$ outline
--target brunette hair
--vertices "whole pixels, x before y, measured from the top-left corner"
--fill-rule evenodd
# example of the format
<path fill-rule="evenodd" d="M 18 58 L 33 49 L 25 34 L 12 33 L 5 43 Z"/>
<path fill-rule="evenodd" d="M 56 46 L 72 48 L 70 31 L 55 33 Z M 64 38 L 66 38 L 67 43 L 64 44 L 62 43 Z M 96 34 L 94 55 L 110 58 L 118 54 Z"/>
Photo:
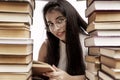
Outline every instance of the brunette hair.
<path fill-rule="evenodd" d="M 86 22 L 84 21 L 76 10 L 68 1 L 64 0 L 53 0 L 49 2 L 44 6 L 43 13 L 43 15 L 46 27 L 47 29 L 48 27 L 47 22 L 45 17 L 47 12 L 52 10 L 56 10 L 63 14 L 63 16 L 65 16 L 67 20 L 66 21 L 66 45 L 67 61 L 68 61 L 67 66 L 67 72 L 72 75 L 81 75 L 85 74 L 85 65 L 83 59 L 83 54 L 81 45 L 79 37 L 79 33 L 85 34 L 84 33 L 83 29 L 86 30 L 86 26 L 87 26 Z M 51 32 L 48 31 L 46 32 L 48 39 L 47 53 L 46 62 L 52 65 L 53 64 L 57 66 L 59 61 L 60 56 L 59 43 L 60 40 L 51 33 Z"/>

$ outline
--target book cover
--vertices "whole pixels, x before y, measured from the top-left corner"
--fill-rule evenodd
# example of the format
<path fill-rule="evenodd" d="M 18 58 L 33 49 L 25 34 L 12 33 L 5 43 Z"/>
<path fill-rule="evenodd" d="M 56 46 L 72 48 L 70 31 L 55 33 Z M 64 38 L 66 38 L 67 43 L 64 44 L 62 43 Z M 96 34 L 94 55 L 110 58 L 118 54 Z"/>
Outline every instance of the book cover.
<path fill-rule="evenodd" d="M 33 15 L 33 10 L 30 4 L 25 2 L 12 2 L 4 1 L 0 1 L 0 12 L 9 12 L 14 13 L 12 12 L 19 13 L 27 13 L 31 15 L 32 17 Z"/>
<path fill-rule="evenodd" d="M 0 65 L 3 64 L 12 64 L 10 65 L 17 64 L 29 64 L 32 60 L 33 59 L 32 56 L 33 58 L 32 54 L 32 53 L 28 55 L 1 55 L 0 53 Z"/>
<path fill-rule="evenodd" d="M 88 15 L 88 22 L 89 24 L 94 21 L 97 22 L 119 22 L 120 20 L 120 11 L 100 11 L 102 12 L 98 11 L 93 12 L 89 17 Z"/>
<path fill-rule="evenodd" d="M 112 31 L 116 30 L 120 30 L 120 22 L 94 22 L 94 21 L 90 23 L 87 27 L 86 31 L 89 33 L 95 30 L 114 30 Z"/>
<path fill-rule="evenodd" d="M 114 37 L 106 36 L 98 37 L 100 36 L 97 36 L 93 37 L 89 37 L 85 38 L 85 42 L 84 40 L 85 44 L 85 46 L 88 47 L 93 47 L 91 46 L 95 47 L 93 46 L 104 47 L 102 46 L 107 47 L 119 47 L 120 45 L 120 36 Z"/>
<path fill-rule="evenodd" d="M 30 29 L 26 28 L 20 28 L 22 29 L 18 28 L 14 28 L 10 27 L 9 28 L 5 27 L 6 28 L 1 27 L 3 28 L 0 27 L 0 38 L 31 38 L 31 33 Z"/>
<path fill-rule="evenodd" d="M 90 36 L 112 36 L 110 37 L 115 36 L 120 36 L 120 30 L 96 30 L 89 33 Z"/>
<path fill-rule="evenodd" d="M 87 70 L 92 73 L 97 75 L 98 70 L 100 70 L 100 63 L 87 62 L 86 63 L 86 70 Z"/>
<path fill-rule="evenodd" d="M 27 55 L 32 53 L 33 51 L 33 39 L 11 39 L 13 38 L 9 39 L 5 38 L 3 39 L 4 38 L 0 39 L 0 55 Z"/>
<path fill-rule="evenodd" d="M 88 55 L 95 56 L 100 56 L 100 48 L 98 47 L 88 47 Z"/>
<path fill-rule="evenodd" d="M 45 72 L 47 72 L 54 71 L 53 67 L 50 65 L 46 63 L 39 61 L 33 61 L 32 69 L 33 75 L 39 75 Z"/>
<path fill-rule="evenodd" d="M 98 0 L 100 1 L 96 0 L 95 1 L 94 0 L 92 4 L 91 2 L 91 4 L 85 11 L 85 16 L 87 17 L 92 13 L 95 11 L 119 11 L 120 9 L 120 5 L 119 7 L 120 3 L 119 5 L 120 1 L 116 0 L 118 1 L 114 0 L 110 0 L 106 1 L 108 0 L 103 1 L 103 0 L 102 1 Z"/>
<path fill-rule="evenodd" d="M 98 76 L 103 80 L 116 80 L 104 72 L 100 70 L 98 72 Z"/>
<path fill-rule="evenodd" d="M 33 19 L 29 14 L 25 13 L 15 13 L 3 12 L 4 13 L 0 13 L 0 22 L 20 22 L 18 23 L 22 22 L 20 23 L 25 23 L 29 25 L 31 25 L 33 23 Z"/>
<path fill-rule="evenodd" d="M 100 54 L 104 56 L 110 57 L 111 58 L 118 59 L 119 61 L 120 57 L 120 50 L 118 46 L 118 48 L 114 48 L 110 47 L 112 48 L 100 48 Z"/>
<path fill-rule="evenodd" d="M 32 75 L 32 71 L 31 70 L 28 72 L 19 72 L 21 73 L 17 72 L 0 72 L 0 80 L 28 80 L 28 78 Z"/>
<path fill-rule="evenodd" d="M 86 69 L 85 74 L 88 79 L 89 80 L 98 80 L 98 76 L 97 75 L 92 73 L 87 70 Z"/>
<path fill-rule="evenodd" d="M 105 72 L 107 72 L 105 73 L 111 76 L 116 80 L 118 79 L 119 80 L 120 78 L 120 69 L 111 68 L 102 64 L 101 66 L 101 70 L 103 70 Z"/>
<path fill-rule="evenodd" d="M 32 62 L 28 63 L 30 64 L 21 64 L 23 65 L 19 64 L 12 64 L 14 65 L 8 64 L 1 64 L 0 67 L 0 72 L 29 72 L 31 70 L 32 66 Z"/>
<path fill-rule="evenodd" d="M 25 28 L 30 29 L 30 26 L 24 23 L 21 23 L 17 22 L 19 23 L 15 22 L 0 22 L 0 29 L 5 29 L 9 28 L 10 29 L 27 29 Z"/>
<path fill-rule="evenodd" d="M 18 3 L 22 2 L 29 3 L 34 10 L 35 8 L 35 0 L 0 0 L 0 2 L 18 2 Z"/>
<path fill-rule="evenodd" d="M 85 59 L 86 62 L 97 63 L 99 64 L 100 63 L 99 56 L 95 56 L 87 55 L 86 54 Z"/>
<path fill-rule="evenodd" d="M 120 69 L 120 58 L 118 59 L 112 58 L 105 56 L 101 55 L 100 58 L 100 62 L 105 65 L 112 68 L 119 69 Z"/>

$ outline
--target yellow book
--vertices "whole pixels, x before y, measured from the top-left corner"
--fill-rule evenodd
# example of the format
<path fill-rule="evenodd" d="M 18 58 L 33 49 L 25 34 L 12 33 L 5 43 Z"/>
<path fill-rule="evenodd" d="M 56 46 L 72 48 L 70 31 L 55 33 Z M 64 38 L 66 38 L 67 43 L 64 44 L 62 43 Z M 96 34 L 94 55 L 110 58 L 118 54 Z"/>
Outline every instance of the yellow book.
<path fill-rule="evenodd" d="M 4 38 L 0 39 L 0 55 L 27 55 L 32 53 L 33 51 L 33 40 L 31 39 L 11 39 L 13 38 L 9 39 L 5 38 L 3 39 Z"/>
<path fill-rule="evenodd" d="M 12 2 L 8 1 L 0 1 L 0 12 L 9 12 L 22 13 L 29 13 L 32 17 L 33 15 L 33 9 L 29 3 L 23 2 L 16 2 L 10 1 Z"/>
<path fill-rule="evenodd" d="M 0 29 L 0 38 L 30 38 L 31 36 L 31 31 L 29 29 L 25 28 L 23 29 L 22 27 L 21 29 L 19 28 L 20 29 L 14 28 L 15 29 L 11 28 L 13 29 L 7 28 L 3 28 L 5 29 Z"/>
<path fill-rule="evenodd" d="M 119 22 L 120 20 L 120 12 L 118 11 L 104 11 L 98 12 L 100 11 L 96 12 L 98 11 L 94 12 L 89 16 L 88 17 L 88 22 L 89 24 L 94 21 L 97 22 L 116 22 L 114 21 Z"/>
<path fill-rule="evenodd" d="M 0 14 L 0 22 L 16 22 L 14 23 L 18 22 L 21 23 L 19 22 L 24 23 L 25 23 L 29 25 L 31 25 L 33 22 L 33 18 L 29 15 L 31 14 L 25 13 L 13 13 L 7 12 L 3 12 L 1 13 Z"/>
<path fill-rule="evenodd" d="M 33 61 L 32 69 L 33 73 L 33 75 L 40 75 L 42 73 L 47 72 L 54 71 L 53 67 L 50 65 L 46 63 L 39 61 Z"/>
<path fill-rule="evenodd" d="M 31 54 L 25 55 L 0 55 L 0 65 L 3 64 L 12 64 L 10 65 L 15 64 L 28 64 L 32 61 L 33 57 L 32 59 L 32 52 Z"/>
<path fill-rule="evenodd" d="M 17 72 L 0 72 L 0 80 L 29 80 L 32 73 L 31 69 L 29 72 L 19 72 L 21 73 Z M 31 78 L 31 80 L 32 80 L 32 79 Z"/>

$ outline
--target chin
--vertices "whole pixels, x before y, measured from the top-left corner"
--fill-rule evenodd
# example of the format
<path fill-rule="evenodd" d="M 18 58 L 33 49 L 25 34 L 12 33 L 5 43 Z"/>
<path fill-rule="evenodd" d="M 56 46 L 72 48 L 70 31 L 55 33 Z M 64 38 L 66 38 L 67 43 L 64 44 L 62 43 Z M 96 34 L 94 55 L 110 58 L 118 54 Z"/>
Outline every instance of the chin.
<path fill-rule="evenodd" d="M 65 41 L 65 38 L 60 38 L 61 41 Z"/>

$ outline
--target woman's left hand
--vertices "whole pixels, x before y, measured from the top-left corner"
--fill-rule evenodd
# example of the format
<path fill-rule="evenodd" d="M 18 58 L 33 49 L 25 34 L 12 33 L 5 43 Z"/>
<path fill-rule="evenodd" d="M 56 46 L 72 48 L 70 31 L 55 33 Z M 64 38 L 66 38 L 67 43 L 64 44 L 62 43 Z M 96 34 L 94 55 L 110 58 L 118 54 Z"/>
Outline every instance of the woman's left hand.
<path fill-rule="evenodd" d="M 70 80 L 71 79 L 71 75 L 70 75 L 64 71 L 62 70 L 57 68 L 57 67 L 53 65 L 52 67 L 56 70 L 52 72 L 48 72 L 43 75 L 50 77 L 49 78 L 49 80 Z"/>

